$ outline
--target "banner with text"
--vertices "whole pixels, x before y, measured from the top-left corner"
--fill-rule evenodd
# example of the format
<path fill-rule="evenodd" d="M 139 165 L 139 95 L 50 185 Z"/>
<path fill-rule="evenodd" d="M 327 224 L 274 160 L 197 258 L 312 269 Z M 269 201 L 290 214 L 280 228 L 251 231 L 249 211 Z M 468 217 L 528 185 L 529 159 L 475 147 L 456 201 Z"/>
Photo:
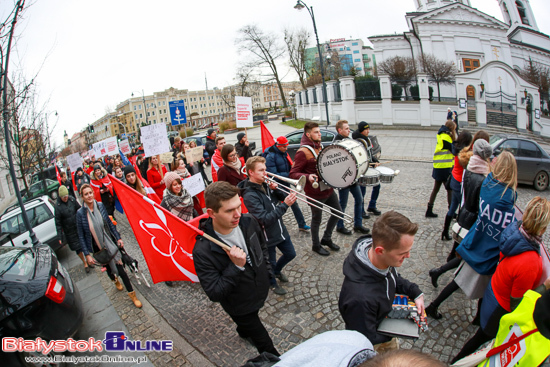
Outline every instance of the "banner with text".
<path fill-rule="evenodd" d="M 120 142 L 120 150 L 124 155 L 132 153 L 131 152 L 131 150 L 130 145 L 128 140 L 127 139 Z"/>
<path fill-rule="evenodd" d="M 104 156 L 106 155 L 110 155 L 117 154 L 118 152 L 118 147 L 117 138 L 116 136 L 101 141 L 93 144 L 93 147 L 95 158 L 99 158 Z"/>
<path fill-rule="evenodd" d="M 162 123 L 158 124 L 154 124 L 140 127 L 141 133 L 141 140 L 144 149 L 145 157 L 149 157 L 160 154 L 165 153 L 170 151 L 170 143 L 167 134 L 166 125 Z"/>
<path fill-rule="evenodd" d="M 237 128 L 242 128 L 253 127 L 252 101 L 251 97 L 247 97 L 235 96 L 236 116 L 236 124 Z"/>
<path fill-rule="evenodd" d="M 79 168 L 83 168 L 82 161 L 82 157 L 81 159 L 80 153 L 76 153 L 69 155 L 66 159 L 68 164 L 71 171 L 71 172 L 75 172 Z"/>

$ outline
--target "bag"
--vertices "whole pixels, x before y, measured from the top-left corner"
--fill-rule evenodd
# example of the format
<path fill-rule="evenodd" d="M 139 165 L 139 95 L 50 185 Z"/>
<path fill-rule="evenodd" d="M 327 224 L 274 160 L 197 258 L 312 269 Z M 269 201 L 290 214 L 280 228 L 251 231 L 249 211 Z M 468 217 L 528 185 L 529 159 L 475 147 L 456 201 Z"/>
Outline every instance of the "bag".
<path fill-rule="evenodd" d="M 99 264 L 104 265 L 108 264 L 116 255 L 116 251 L 115 254 L 111 255 L 106 247 L 105 247 L 98 251 L 93 253 L 93 257 Z"/>

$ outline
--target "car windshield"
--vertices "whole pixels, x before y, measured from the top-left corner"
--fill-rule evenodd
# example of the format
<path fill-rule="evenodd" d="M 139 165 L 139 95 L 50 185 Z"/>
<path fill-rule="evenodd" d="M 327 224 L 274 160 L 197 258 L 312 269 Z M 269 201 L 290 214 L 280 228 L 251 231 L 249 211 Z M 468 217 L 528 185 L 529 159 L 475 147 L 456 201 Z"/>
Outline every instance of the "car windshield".
<path fill-rule="evenodd" d="M 3 279 L 19 280 L 28 279 L 29 275 L 33 273 L 35 265 L 34 257 L 34 253 L 31 248 L 12 248 L 8 249 L 2 248 L 0 251 L 0 278 Z"/>
<path fill-rule="evenodd" d="M 493 135 L 492 137 L 491 135 L 489 142 L 491 146 L 493 149 L 503 141 L 505 139 L 501 136 L 497 135 Z"/>

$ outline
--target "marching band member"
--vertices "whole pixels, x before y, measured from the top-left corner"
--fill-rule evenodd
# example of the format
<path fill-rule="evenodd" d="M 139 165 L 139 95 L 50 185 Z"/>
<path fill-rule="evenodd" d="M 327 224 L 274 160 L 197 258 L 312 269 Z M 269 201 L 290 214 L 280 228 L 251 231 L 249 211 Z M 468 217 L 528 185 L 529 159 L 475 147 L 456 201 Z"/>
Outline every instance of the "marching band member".
<path fill-rule="evenodd" d="M 361 187 L 356 183 L 348 187 L 339 189 L 339 195 L 340 199 L 339 201 L 342 211 L 345 212 L 350 191 L 354 199 L 354 225 L 353 229 L 363 234 L 367 234 L 371 231 L 367 228 L 363 227 L 362 221 L 363 205 L 363 195 L 361 191 Z M 339 120 L 336 124 L 336 129 L 338 133 L 334 141 L 338 141 L 348 139 L 350 134 L 349 122 L 345 120 Z M 345 235 L 351 235 L 352 233 L 350 230 L 344 227 L 344 221 L 340 219 L 338 222 L 336 231 Z"/>
<path fill-rule="evenodd" d="M 336 210 L 341 211 L 337 195 L 331 187 L 327 188 L 321 187 L 325 184 L 319 182 L 319 188 L 313 188 L 312 184 L 318 181 L 317 170 L 317 157 L 322 148 L 321 141 L 321 132 L 318 124 L 314 122 L 307 122 L 304 127 L 304 133 L 301 140 L 301 146 L 295 156 L 295 163 L 290 172 L 289 176 L 293 179 L 298 179 L 304 175 L 307 177 L 305 192 L 308 197 L 315 199 Z M 311 206 L 312 216 L 311 228 L 312 246 L 312 250 L 317 253 L 323 256 L 328 256 L 330 253 L 321 246 L 328 246 L 331 250 L 337 251 L 341 248 L 332 241 L 332 233 L 338 221 L 337 217 L 333 215 L 329 217 L 322 239 L 319 241 L 319 229 L 322 218 L 322 209 Z"/>

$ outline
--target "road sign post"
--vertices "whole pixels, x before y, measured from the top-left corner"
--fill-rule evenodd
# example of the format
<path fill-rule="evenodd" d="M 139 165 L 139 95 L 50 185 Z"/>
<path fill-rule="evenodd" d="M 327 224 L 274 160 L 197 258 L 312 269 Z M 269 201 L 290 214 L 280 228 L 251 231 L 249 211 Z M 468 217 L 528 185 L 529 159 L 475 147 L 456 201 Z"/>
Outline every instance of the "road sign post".
<path fill-rule="evenodd" d="M 187 138 L 186 127 L 187 122 L 184 102 L 182 99 L 177 101 L 169 101 L 169 107 L 171 118 L 171 122 L 172 126 L 184 124 L 185 135 Z"/>

